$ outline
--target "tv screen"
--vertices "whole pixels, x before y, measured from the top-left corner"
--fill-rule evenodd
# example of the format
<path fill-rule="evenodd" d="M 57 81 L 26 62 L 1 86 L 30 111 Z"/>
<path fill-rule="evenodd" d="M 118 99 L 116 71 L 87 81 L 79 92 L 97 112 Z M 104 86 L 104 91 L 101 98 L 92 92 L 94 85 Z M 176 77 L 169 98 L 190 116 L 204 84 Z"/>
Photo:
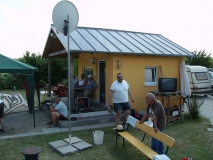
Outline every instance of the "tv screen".
<path fill-rule="evenodd" d="M 159 78 L 158 83 L 158 91 L 161 92 L 173 92 L 177 91 L 177 78 Z"/>

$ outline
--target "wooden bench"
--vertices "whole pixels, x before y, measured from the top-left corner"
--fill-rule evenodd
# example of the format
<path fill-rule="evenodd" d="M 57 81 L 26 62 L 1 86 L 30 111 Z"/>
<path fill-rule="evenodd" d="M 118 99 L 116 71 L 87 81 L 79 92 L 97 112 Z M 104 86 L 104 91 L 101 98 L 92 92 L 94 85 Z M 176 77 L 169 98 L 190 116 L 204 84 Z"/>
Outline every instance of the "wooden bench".
<path fill-rule="evenodd" d="M 128 132 L 127 131 L 121 132 L 116 132 L 116 147 L 117 149 L 117 144 L 118 136 L 121 136 L 123 139 L 123 146 L 124 148 L 124 143 L 126 139 L 129 142 L 144 154 L 145 154 L 148 158 L 153 159 L 154 154 L 155 155 L 159 155 L 158 154 L 145 144 L 143 142 L 144 139 L 146 134 L 147 134 L 162 142 L 163 143 L 167 146 L 166 149 L 165 154 L 167 154 L 169 149 L 169 147 L 173 147 L 175 144 L 175 140 L 169 136 L 159 131 L 156 133 L 155 133 L 153 128 L 143 123 L 141 124 L 140 125 L 138 120 L 137 119 L 135 127 L 144 132 L 144 134 L 141 140 L 138 139 L 132 135 Z"/>

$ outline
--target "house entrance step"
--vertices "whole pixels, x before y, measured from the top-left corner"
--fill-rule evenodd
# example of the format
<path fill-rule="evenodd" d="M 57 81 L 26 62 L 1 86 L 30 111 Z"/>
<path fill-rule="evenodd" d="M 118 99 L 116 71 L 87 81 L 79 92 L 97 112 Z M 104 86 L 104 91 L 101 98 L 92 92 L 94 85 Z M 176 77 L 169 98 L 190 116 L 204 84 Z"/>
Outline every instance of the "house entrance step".
<path fill-rule="evenodd" d="M 94 115 L 90 116 L 89 113 L 82 113 L 80 118 L 79 115 L 80 114 L 71 114 L 71 127 L 77 127 L 91 125 L 100 124 L 115 122 L 115 115 L 113 114 L 109 114 L 109 112 L 107 111 L 105 111 L 104 114 L 99 112 L 91 112 L 92 114 L 97 113 L 94 117 Z M 69 120 L 57 120 L 57 126 L 61 128 L 68 128 L 69 126 Z M 47 108 L 46 106 L 41 106 L 42 110 L 50 119 L 50 112 Z M 123 119 L 123 114 L 121 117 L 121 122 Z"/>

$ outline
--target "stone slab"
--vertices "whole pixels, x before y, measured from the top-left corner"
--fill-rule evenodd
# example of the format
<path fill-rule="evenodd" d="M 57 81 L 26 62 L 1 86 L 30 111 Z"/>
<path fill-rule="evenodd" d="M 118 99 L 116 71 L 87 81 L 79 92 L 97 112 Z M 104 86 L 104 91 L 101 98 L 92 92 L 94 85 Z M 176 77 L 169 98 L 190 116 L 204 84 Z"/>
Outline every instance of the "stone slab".
<path fill-rule="evenodd" d="M 60 155 L 65 156 L 69 154 L 72 154 L 78 152 L 78 149 L 74 147 L 71 145 L 67 144 L 67 145 L 56 148 L 56 150 Z"/>
<path fill-rule="evenodd" d="M 76 137 L 71 137 L 71 144 L 83 141 L 83 140 L 80 139 Z M 63 140 L 66 142 L 69 143 L 69 138 L 67 138 Z"/>
<path fill-rule="evenodd" d="M 80 152 L 87 149 L 92 147 L 92 145 L 76 137 L 71 137 L 71 146 L 69 143 L 69 138 L 67 138 L 63 140 L 58 140 L 53 142 L 49 142 L 48 145 L 53 149 L 60 154 L 60 155 L 65 156 L 69 154 L 74 154 L 72 153 Z"/>
<path fill-rule="evenodd" d="M 67 145 L 68 143 L 62 140 L 57 140 L 59 141 L 49 142 L 49 145 L 55 148 L 56 148 Z"/>
<path fill-rule="evenodd" d="M 213 128 L 207 128 L 207 131 L 212 132 L 213 132 Z"/>
<path fill-rule="evenodd" d="M 73 146 L 79 150 L 80 151 L 86 150 L 86 149 L 94 147 L 92 145 L 84 141 L 80 141 L 82 142 L 73 143 L 72 146 Z"/>

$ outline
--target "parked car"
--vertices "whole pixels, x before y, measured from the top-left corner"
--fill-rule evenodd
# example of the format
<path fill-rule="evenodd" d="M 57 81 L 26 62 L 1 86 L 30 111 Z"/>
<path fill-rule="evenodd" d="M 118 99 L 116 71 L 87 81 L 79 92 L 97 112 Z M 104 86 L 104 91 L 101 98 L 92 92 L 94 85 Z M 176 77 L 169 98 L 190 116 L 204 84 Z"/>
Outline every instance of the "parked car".
<path fill-rule="evenodd" d="M 213 72 L 213 68 L 209 68 L 207 69 L 211 72 Z"/>
<path fill-rule="evenodd" d="M 211 84 L 213 90 L 213 72 L 210 72 L 209 70 L 209 73 Z"/>
<path fill-rule="evenodd" d="M 202 66 L 192 66 L 186 65 L 186 69 L 189 80 L 191 91 L 192 94 L 203 94 L 205 95 L 212 94 L 212 88 L 209 73 L 207 68 Z"/>

